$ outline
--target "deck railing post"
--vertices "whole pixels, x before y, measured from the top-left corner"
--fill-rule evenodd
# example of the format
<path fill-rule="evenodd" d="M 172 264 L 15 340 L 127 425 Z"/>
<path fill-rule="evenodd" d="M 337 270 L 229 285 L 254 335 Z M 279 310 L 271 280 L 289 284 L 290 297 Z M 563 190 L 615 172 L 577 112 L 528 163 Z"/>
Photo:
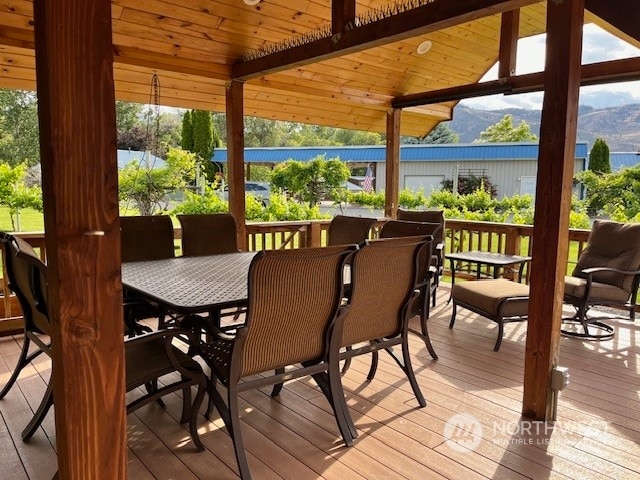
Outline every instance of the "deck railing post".
<path fill-rule="evenodd" d="M 307 231 L 306 245 L 309 247 L 320 247 L 322 242 L 322 224 L 319 222 L 313 221 L 309 223 Z"/>
<path fill-rule="evenodd" d="M 521 255 L 521 237 L 519 229 L 514 227 L 508 227 L 505 236 L 505 254 L 510 255 Z M 514 281 L 515 273 L 514 269 L 506 269 L 504 277 Z"/>

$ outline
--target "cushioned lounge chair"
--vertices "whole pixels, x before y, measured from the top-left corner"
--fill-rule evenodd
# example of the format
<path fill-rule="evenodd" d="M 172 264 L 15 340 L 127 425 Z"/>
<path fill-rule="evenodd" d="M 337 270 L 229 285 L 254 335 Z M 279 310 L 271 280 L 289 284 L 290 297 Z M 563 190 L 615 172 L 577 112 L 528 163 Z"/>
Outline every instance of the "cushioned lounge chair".
<path fill-rule="evenodd" d="M 589 308 L 598 305 L 605 305 L 629 309 L 631 321 L 635 320 L 636 300 L 640 278 L 640 224 L 622 223 L 600 220 L 595 220 L 586 247 L 579 256 L 577 264 L 571 276 L 565 277 L 564 301 L 576 308 L 576 316 L 564 320 L 565 323 L 577 324 L 579 329 L 563 329 L 562 334 L 593 340 L 604 340 L 613 337 L 614 333 L 612 326 L 588 316 Z"/>

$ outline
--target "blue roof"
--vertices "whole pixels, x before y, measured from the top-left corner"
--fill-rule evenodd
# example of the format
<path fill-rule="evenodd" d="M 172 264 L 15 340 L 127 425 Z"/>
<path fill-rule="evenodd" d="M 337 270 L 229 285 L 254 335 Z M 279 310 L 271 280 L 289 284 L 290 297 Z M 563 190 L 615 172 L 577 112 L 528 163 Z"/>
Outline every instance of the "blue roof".
<path fill-rule="evenodd" d="M 145 154 L 145 151 L 136 151 L 132 150 L 118 149 L 117 152 L 117 159 L 118 169 L 122 169 L 128 164 L 132 162 L 132 161 L 141 162 Z M 165 162 L 162 158 L 155 156 L 151 156 L 152 159 L 150 163 L 153 168 L 160 168 L 165 166 Z"/>
<path fill-rule="evenodd" d="M 467 160 L 471 161 L 494 160 L 536 160 L 538 156 L 538 143 L 486 143 L 484 144 L 431 144 L 425 145 L 403 144 L 400 148 L 400 161 L 454 161 Z M 291 159 L 302 161 L 308 161 L 320 155 L 324 155 L 327 159 L 338 158 L 346 162 L 367 162 L 371 163 L 384 162 L 386 158 L 386 145 L 376 145 L 374 146 L 349 146 L 337 147 L 333 146 L 319 147 L 269 147 L 245 148 L 244 155 L 245 163 L 279 163 Z M 212 161 L 224 163 L 228 160 L 226 148 L 219 148 L 214 151 Z M 587 143 L 576 143 L 575 158 L 587 158 Z"/>
<path fill-rule="evenodd" d="M 610 162 L 612 171 L 616 171 L 626 167 L 631 167 L 635 166 L 640 163 L 640 151 L 638 152 L 610 152 Z"/>

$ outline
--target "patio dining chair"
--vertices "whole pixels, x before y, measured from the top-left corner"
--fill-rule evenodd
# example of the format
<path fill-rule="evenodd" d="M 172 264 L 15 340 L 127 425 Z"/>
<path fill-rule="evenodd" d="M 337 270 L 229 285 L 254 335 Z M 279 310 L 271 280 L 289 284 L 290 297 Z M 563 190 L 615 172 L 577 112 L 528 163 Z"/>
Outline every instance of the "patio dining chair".
<path fill-rule="evenodd" d="M 345 444 L 351 445 L 352 441 L 344 414 L 340 408 L 345 398 L 338 382 L 329 383 L 326 373 L 331 330 L 339 311 L 343 296 L 343 273 L 345 262 L 356 246 L 334 246 L 323 248 L 310 248 L 261 252 L 252 260 L 248 277 L 248 306 L 246 323 L 237 329 L 235 335 L 224 335 L 200 345 L 200 355 L 211 369 L 210 398 L 224 421 L 232 440 L 241 477 L 245 480 L 251 478 L 241 432 L 239 392 L 309 375 L 317 382 L 332 408 Z M 216 387 L 218 380 L 226 389 L 226 401 Z M 205 415 L 207 419 L 211 413 L 209 409 Z"/>
<path fill-rule="evenodd" d="M 444 253 L 446 238 L 446 223 L 443 210 L 412 210 L 398 209 L 397 214 L 397 220 L 436 223 L 441 224 L 441 229 L 434 233 L 434 243 L 433 252 L 436 257 L 435 265 L 437 269 L 437 274 L 436 281 L 438 282 L 443 273 L 444 267 Z"/>
<path fill-rule="evenodd" d="M 329 225 L 327 243 L 330 246 L 337 245 L 360 244 L 369 238 L 370 229 L 376 222 L 376 218 L 340 215 L 336 215 L 331 221 Z"/>
<path fill-rule="evenodd" d="M 437 256 L 430 250 L 424 249 L 419 263 L 418 280 L 419 299 L 415 304 L 410 316 L 420 315 L 420 332 L 411 328 L 410 331 L 422 337 L 433 360 L 438 358 L 430 340 L 427 321 L 430 315 L 430 308 L 435 305 L 438 282 L 438 277 Z M 441 225 L 438 223 L 391 220 L 384 224 L 380 232 L 380 238 L 408 237 L 413 236 L 423 236 L 430 235 L 433 239 L 433 244 L 441 231 Z"/>
<path fill-rule="evenodd" d="M 373 360 L 367 379 L 372 380 L 376 373 L 379 350 L 385 349 L 406 375 L 420 408 L 426 406 L 426 402 L 417 382 L 411 363 L 408 341 L 408 329 L 409 313 L 420 296 L 417 289 L 419 281 L 418 274 L 420 270 L 419 263 L 423 251 L 430 252 L 432 239 L 428 237 L 402 237 L 367 241 L 354 255 L 351 264 L 351 291 L 345 315 L 338 318 L 335 325 L 333 336 L 338 338 L 333 342 L 329 360 L 335 363 L 361 355 L 371 353 Z M 344 416 L 348 423 L 352 437 L 357 438 L 357 432 L 349 414 L 345 398 L 342 407 L 346 412 Z M 337 366 L 329 369 L 330 381 L 342 384 Z M 400 346 L 401 357 L 392 350 L 394 346 Z"/>
<path fill-rule="evenodd" d="M 565 277 L 564 302 L 574 306 L 577 312 L 572 318 L 563 319 L 563 323 L 577 325 L 578 329 L 563 329 L 562 333 L 567 336 L 572 336 L 590 340 L 605 340 L 614 337 L 613 327 L 587 315 L 592 306 L 602 305 L 628 308 L 631 321 L 635 320 L 636 298 L 640 281 L 640 224 L 624 223 L 602 220 L 595 220 L 585 248 L 581 253 L 572 275 Z"/>
<path fill-rule="evenodd" d="M 173 224 L 169 215 L 155 215 L 151 216 L 126 216 L 120 217 L 121 240 L 121 262 L 149 261 L 166 259 L 175 257 L 174 231 Z M 175 318 L 157 304 L 141 298 L 130 291 L 124 290 L 123 298 L 125 322 L 131 336 L 142 333 L 149 332 L 149 328 L 140 324 L 138 320 L 154 317 L 158 318 L 158 328 L 164 328 L 169 324 L 174 322 Z"/>
<path fill-rule="evenodd" d="M 172 392 L 183 390 L 183 408 L 180 423 L 188 423 L 193 441 L 199 451 L 204 449 L 198 435 L 196 425 L 198 412 L 206 390 L 206 378 L 200 364 L 172 345 L 173 337 L 191 335 L 188 331 L 174 329 L 158 331 L 134 337 L 125 341 L 126 392 L 130 392 L 141 386 L 146 386 L 146 393 L 139 395 L 127 404 L 127 414 Z M 20 372 L 29 361 L 40 353 L 28 354 L 30 342 L 38 346 L 39 351 L 51 356 L 52 345 L 41 338 L 49 335 L 50 325 L 47 307 L 47 267 L 35 254 L 30 245 L 18 237 L 2 233 L 2 240 L 6 253 L 6 267 L 11 289 L 15 292 L 24 313 L 25 323 L 25 337 L 23 349 L 17 366 L 10 380 L 11 385 L 15 382 Z M 37 430 L 54 402 L 51 379 L 37 410 L 22 433 L 23 440 L 28 441 Z M 179 373 L 179 380 L 167 380 L 159 389 L 157 380 L 165 375 Z M 191 386 L 197 386 L 196 398 L 191 402 Z"/>
<path fill-rule="evenodd" d="M 237 233 L 237 226 L 233 215 L 226 213 L 221 213 L 217 214 L 201 214 L 177 215 L 182 231 L 182 256 L 194 256 L 211 255 L 238 252 Z"/>

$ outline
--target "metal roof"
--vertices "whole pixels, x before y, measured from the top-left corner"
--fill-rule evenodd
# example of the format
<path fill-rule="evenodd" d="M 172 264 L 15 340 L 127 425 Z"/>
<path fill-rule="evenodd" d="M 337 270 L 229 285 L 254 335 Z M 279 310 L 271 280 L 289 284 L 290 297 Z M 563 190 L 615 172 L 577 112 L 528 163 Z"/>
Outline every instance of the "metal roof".
<path fill-rule="evenodd" d="M 135 161 L 141 164 L 146 152 L 142 151 L 129 150 L 123 149 L 117 149 L 117 161 L 118 169 L 121 169 L 133 161 Z M 151 164 L 153 168 L 161 168 L 165 166 L 165 162 L 162 158 L 151 155 Z"/>
<path fill-rule="evenodd" d="M 513 160 L 538 160 L 538 143 L 485 143 L 483 144 L 438 144 L 418 145 L 408 144 L 400 146 L 400 161 L 462 161 Z M 246 163 L 279 163 L 291 159 L 302 161 L 308 161 L 320 155 L 324 155 L 327 159 L 338 158 L 346 162 L 359 162 L 376 163 L 385 161 L 386 145 L 376 145 L 374 146 L 345 146 L 307 147 L 269 147 L 245 148 L 244 157 Z M 211 161 L 223 163 L 227 162 L 227 153 L 226 148 L 217 148 L 214 153 Z M 578 142 L 576 145 L 575 158 L 588 158 L 586 142 Z"/>
<path fill-rule="evenodd" d="M 640 151 L 638 152 L 610 152 L 610 162 L 612 171 L 616 171 L 626 167 L 631 167 L 635 166 L 640 163 Z"/>

